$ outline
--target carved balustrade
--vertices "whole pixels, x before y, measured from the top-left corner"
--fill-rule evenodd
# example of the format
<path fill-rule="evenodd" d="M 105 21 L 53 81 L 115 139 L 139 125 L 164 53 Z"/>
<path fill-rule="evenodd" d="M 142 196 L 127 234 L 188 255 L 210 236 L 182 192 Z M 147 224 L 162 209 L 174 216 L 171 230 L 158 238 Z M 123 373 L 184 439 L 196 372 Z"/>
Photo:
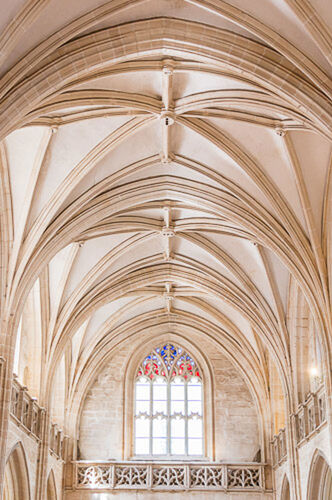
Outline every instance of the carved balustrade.
<path fill-rule="evenodd" d="M 41 439 L 42 417 L 43 419 L 44 409 L 39 406 L 35 398 L 31 397 L 27 392 L 27 388 L 23 386 L 14 378 L 12 385 L 11 406 L 11 414 L 14 418 L 17 424 L 23 427 L 24 430 L 39 440 Z"/>
<path fill-rule="evenodd" d="M 274 436 L 274 438 L 272 442 L 272 447 L 273 467 L 281 465 L 282 462 L 287 459 L 287 452 L 286 435 L 285 428 L 280 430 L 278 434 Z"/>
<path fill-rule="evenodd" d="M 322 385 L 316 393 L 311 393 L 303 404 L 299 405 L 298 411 L 291 416 L 295 421 L 296 436 L 297 444 L 301 444 L 307 440 L 310 439 L 313 434 L 319 431 L 326 421 L 326 398 L 324 388 Z M 287 457 L 287 449 L 285 429 L 281 429 L 277 436 L 276 434 L 271 442 L 272 448 L 272 452 L 273 466 L 275 467 L 280 465 Z"/>
<path fill-rule="evenodd" d="M 324 388 L 322 387 L 315 393 L 311 393 L 305 402 L 300 405 L 297 413 L 293 416 L 295 419 L 296 432 L 297 440 L 297 444 L 301 444 L 305 441 L 311 438 L 311 436 L 320 430 L 321 426 L 325 424 L 326 420 L 326 398 Z"/>
<path fill-rule="evenodd" d="M 263 491 L 265 487 L 264 476 L 264 466 L 260 464 L 235 464 L 197 463 L 161 463 L 123 462 L 105 463 L 80 461 L 74 463 L 75 469 L 73 489 L 142 489 L 165 490 L 212 490 L 249 491 Z"/>
<path fill-rule="evenodd" d="M 56 457 L 60 459 L 64 459 L 64 449 L 65 437 L 62 430 L 59 428 L 57 424 L 51 424 L 50 432 L 50 436 L 49 447 L 52 453 L 56 455 Z"/>
<path fill-rule="evenodd" d="M 11 405 L 11 414 L 17 424 L 30 435 L 40 441 L 42 432 L 42 422 L 47 412 L 37 404 L 36 398 L 31 397 L 28 393 L 26 387 L 20 384 L 15 377 L 12 384 Z M 62 459 L 64 458 L 64 448 L 65 438 L 62 431 L 61 431 L 56 424 L 51 424 L 50 431 L 50 441 L 49 446 L 50 450 L 57 458 Z"/>

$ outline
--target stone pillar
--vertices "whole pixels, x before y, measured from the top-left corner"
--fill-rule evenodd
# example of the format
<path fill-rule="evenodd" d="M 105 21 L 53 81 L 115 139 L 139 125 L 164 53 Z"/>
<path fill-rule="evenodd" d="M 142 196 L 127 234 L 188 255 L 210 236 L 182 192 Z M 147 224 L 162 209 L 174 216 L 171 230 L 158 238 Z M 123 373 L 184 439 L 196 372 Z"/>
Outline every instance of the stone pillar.
<path fill-rule="evenodd" d="M 1 321 L 2 329 L 0 333 L 0 357 L 1 361 L 0 363 L 1 367 L 0 372 L 0 498 L 2 497 L 3 485 L 6 460 L 6 452 L 8 429 L 12 389 L 13 371 L 14 348 L 12 345 L 13 342 L 9 340 L 10 335 L 8 333 L 8 323 L 4 320 Z"/>
<path fill-rule="evenodd" d="M 50 419 L 49 412 L 43 409 L 41 420 L 41 440 L 39 450 L 38 462 L 36 484 L 36 491 L 35 500 L 45 500 L 46 496 L 47 482 L 47 469 L 49 453 L 50 435 Z"/>

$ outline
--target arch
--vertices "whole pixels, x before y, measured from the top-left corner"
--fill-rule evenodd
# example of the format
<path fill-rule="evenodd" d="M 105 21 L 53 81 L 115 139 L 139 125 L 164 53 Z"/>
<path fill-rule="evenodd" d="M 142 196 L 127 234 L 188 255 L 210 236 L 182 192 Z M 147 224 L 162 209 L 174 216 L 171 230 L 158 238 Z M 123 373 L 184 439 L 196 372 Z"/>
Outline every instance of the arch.
<path fill-rule="evenodd" d="M 332 500 L 332 472 L 330 467 L 322 452 L 320 450 L 316 450 L 313 457 L 310 469 L 308 482 L 307 495 L 307 500 Z"/>
<path fill-rule="evenodd" d="M 47 483 L 47 500 L 57 500 L 56 486 L 54 473 L 52 469 L 51 470 L 48 476 Z"/>
<path fill-rule="evenodd" d="M 23 446 L 19 441 L 12 449 L 7 460 L 5 468 L 3 500 L 30 500 L 30 492 L 29 477 L 26 458 Z"/>
<path fill-rule="evenodd" d="M 226 30 L 217 30 L 205 25 L 189 21 L 174 19 L 170 23 L 166 17 L 126 24 L 116 28 L 107 28 L 99 32 L 80 38 L 80 47 L 77 51 L 77 41 L 69 42 L 53 52 L 41 69 L 29 79 L 29 85 L 38 91 L 32 93 L 25 88 L 25 84 L 19 84 L 6 100 L 3 111 L 13 117 L 14 102 L 22 106 L 22 112 L 15 118 L 4 124 L 4 136 L 19 125 L 26 123 L 28 113 L 41 104 L 41 99 L 49 97 L 50 89 L 44 82 L 52 76 L 52 90 L 59 91 L 64 84 L 70 84 L 74 77 L 83 76 L 87 69 L 91 70 L 105 67 L 95 55 L 99 52 L 103 61 L 121 62 L 140 55 L 143 51 L 152 55 L 159 54 L 166 49 L 175 57 L 189 57 L 202 62 L 212 62 L 216 65 L 226 64 L 230 67 L 240 65 L 244 73 L 248 74 L 256 81 L 264 82 L 268 87 L 281 92 L 284 97 L 293 101 L 295 95 L 298 102 L 304 106 L 309 116 L 329 132 L 331 131 L 331 120 L 328 112 L 329 104 L 328 99 L 314 88 L 310 81 L 295 75 L 292 71 L 295 66 L 284 58 L 278 65 L 278 73 L 275 72 L 275 62 L 272 49 L 264 47 L 263 54 L 261 45 L 238 34 L 230 36 Z M 103 42 L 120 37 L 122 38 L 121 49 L 116 48 L 111 44 L 112 49 Z M 132 30 L 143 33 L 143 39 L 132 48 Z M 58 74 L 66 72 L 66 79 L 57 77 L 54 71 L 54 65 L 58 66 Z M 210 40 L 212 37 L 218 43 L 211 52 Z M 76 57 L 81 61 L 80 71 L 73 62 Z M 93 36 L 93 51 L 90 43 Z M 75 67 L 75 74 L 70 70 Z M 231 44 L 232 51 L 228 50 Z"/>
<path fill-rule="evenodd" d="M 288 478 L 286 474 L 285 475 L 282 484 L 281 494 L 280 499 L 283 500 L 290 500 L 290 487 Z"/>
<path fill-rule="evenodd" d="M 288 313 L 290 320 L 290 343 L 292 360 L 294 365 L 294 379 L 295 399 L 299 405 L 303 403 L 311 392 L 316 392 L 323 381 L 323 377 L 324 373 L 322 359 L 322 351 L 320 339 L 311 309 L 310 308 L 308 302 L 301 289 L 295 281 L 291 279 L 289 296 L 290 300 L 288 308 Z"/>
<path fill-rule="evenodd" d="M 315 84 L 322 89 L 329 95 L 329 89 L 326 84 L 326 80 L 324 72 L 293 45 L 278 33 L 256 18 L 247 13 L 243 17 L 243 11 L 234 6 L 219 0 L 217 6 L 215 0 L 207 2 L 206 0 L 185 0 L 185 2 L 195 4 L 199 7 L 212 11 L 215 15 L 233 22 L 254 35 L 264 43 L 270 45 L 275 50 L 279 52 L 296 66 Z M 127 7 L 127 3 L 122 0 L 112 0 L 80 17 L 57 32 L 41 43 L 29 53 L 10 70 L 4 79 L 4 84 L 7 85 L 9 81 L 14 85 L 27 71 L 41 60 L 42 57 L 46 57 L 55 49 L 69 41 L 73 37 L 78 38 L 81 32 L 93 31 L 98 24 L 105 21 L 111 16 L 120 12 Z M 130 4 L 134 5 L 144 3 L 147 0 L 133 0 Z"/>
<path fill-rule="evenodd" d="M 145 355 L 151 351 L 158 345 L 164 343 L 171 342 L 178 344 L 191 354 L 199 365 L 204 383 L 204 400 L 212 403 L 210 404 L 204 404 L 204 433 L 205 437 L 204 454 L 214 460 L 214 443 L 215 429 L 213 401 L 214 401 L 213 392 L 213 385 L 212 370 L 204 354 L 190 341 L 177 333 L 171 332 L 169 333 L 164 333 L 147 338 L 143 345 L 132 354 L 128 361 L 124 376 L 124 429 L 130 429 L 130 432 L 124 432 L 123 438 L 125 458 L 131 457 L 133 449 L 133 432 L 132 423 L 134 392 L 134 379 L 139 365 Z"/>
<path fill-rule="evenodd" d="M 205 380 L 201 368 L 188 350 L 183 348 L 182 345 L 171 340 L 167 340 L 162 342 L 158 341 L 145 351 L 136 369 L 132 383 L 134 393 L 132 399 L 134 406 L 133 410 L 134 424 L 133 432 L 134 436 L 134 447 L 133 452 L 135 456 L 157 455 L 166 456 L 172 459 L 182 457 L 205 457 L 203 426 L 204 422 L 204 385 Z"/>
<path fill-rule="evenodd" d="M 41 347 L 42 340 L 41 327 L 40 287 L 40 282 L 38 278 L 32 287 L 26 300 L 23 309 L 20 319 L 19 328 L 16 341 L 15 354 L 15 368 L 14 370 L 18 377 L 18 379 L 24 386 L 28 387 L 30 395 L 37 398 L 39 397 L 40 383 Z"/>
<path fill-rule="evenodd" d="M 304 272 L 302 274 L 301 272 L 301 277 L 298 279 L 303 280 L 304 275 L 308 274 L 305 272 Z M 307 282 L 306 285 L 311 287 L 311 283 Z M 305 270 L 303 267 L 303 264 L 298 264 L 301 265 L 301 269 Z M 287 256 L 288 261 L 290 260 L 290 256 Z M 176 197 L 176 194 L 172 195 L 175 197 Z M 294 271 L 294 268 L 291 269 Z M 54 240 L 53 238 L 53 242 L 54 244 Z M 53 243 L 53 247 L 54 249 L 54 245 Z M 284 254 L 284 258 L 286 257 Z M 292 256 L 292 258 L 294 254 L 295 255 L 294 253 Z M 23 279 L 21 282 L 21 284 L 23 280 L 24 281 Z M 224 201 L 227 202 L 227 200 Z M 288 249 L 287 252 L 289 251 Z M 311 282 L 311 277 L 310 280 Z M 309 263 L 309 260 L 308 261 Z M 288 263 L 289 265 L 289 262 Z"/>
<path fill-rule="evenodd" d="M 81 368 L 80 375 L 77 379 L 72 396 L 69 425 L 72 429 L 72 434 L 77 438 L 79 434 L 78 427 L 85 398 L 94 376 L 101 372 L 112 352 L 124 342 L 135 342 L 135 337 L 139 336 L 141 348 L 137 350 L 129 360 L 124 376 L 124 380 L 129 381 L 135 370 L 135 361 L 139 362 L 139 355 L 144 353 L 145 348 L 155 343 L 156 339 L 167 340 L 171 339 L 179 343 L 189 350 L 201 366 L 207 384 L 211 385 L 211 396 L 213 388 L 212 372 L 204 355 L 195 345 L 199 345 L 199 340 L 193 343 L 194 336 L 204 332 L 217 350 L 221 349 L 222 353 L 234 364 L 241 374 L 252 396 L 258 417 L 259 439 L 263 458 L 268 455 L 267 441 L 268 431 L 263 417 L 268 407 L 266 389 L 262 374 L 259 367 L 250 356 L 248 350 L 242 342 L 241 350 L 233 337 L 234 325 L 225 323 L 224 328 L 216 328 L 207 321 L 192 315 L 187 316 L 179 311 L 174 315 L 162 315 L 160 310 L 152 313 L 146 313 L 125 323 L 114 330 L 110 330 L 108 334 L 99 342 L 89 362 L 87 360 Z M 124 440 L 125 459 L 130 456 L 131 450 L 129 435 L 125 435 Z M 210 452 L 209 446 L 213 441 L 213 435 L 207 438 L 207 455 L 214 458 L 214 447 Z M 124 401 L 130 401 L 130 394 L 131 388 L 130 383 L 124 387 Z M 124 413 L 124 418 L 129 418 L 131 411 L 129 407 Z M 214 411 L 212 407 L 213 397 L 207 411 Z M 207 432 L 212 433 L 212 424 Z M 124 429 L 130 424 L 125 423 Z M 127 375 L 129 369 L 131 374 Z"/>

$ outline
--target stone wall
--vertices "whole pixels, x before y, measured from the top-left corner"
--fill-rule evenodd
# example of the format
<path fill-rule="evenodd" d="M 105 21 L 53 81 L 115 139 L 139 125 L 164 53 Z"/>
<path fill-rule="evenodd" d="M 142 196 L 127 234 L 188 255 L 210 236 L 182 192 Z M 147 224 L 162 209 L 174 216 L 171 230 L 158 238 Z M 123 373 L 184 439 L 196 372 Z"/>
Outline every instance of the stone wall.
<path fill-rule="evenodd" d="M 107 460 L 111 459 L 122 460 L 122 454 L 123 405 L 123 375 L 127 361 L 128 350 L 123 350 L 111 359 L 103 371 L 97 377 L 91 387 L 87 395 L 84 405 L 81 417 L 79 439 L 79 459 L 94 459 Z"/>
<path fill-rule="evenodd" d="M 213 416 L 215 428 L 215 459 L 219 461 L 253 461 L 260 446 L 259 441 L 257 416 L 255 406 L 248 388 L 239 372 L 231 362 L 221 353 L 216 351 L 215 347 L 206 343 L 205 354 L 210 357 L 210 363 L 213 374 L 213 396 L 215 403 L 215 411 Z M 86 397 L 81 414 L 79 438 L 79 459 L 96 460 L 123 459 L 123 445 L 124 383 L 123 376 L 132 348 L 127 347 L 110 359 L 104 369 L 95 379 Z M 211 405 L 211 401 L 205 401 L 205 405 Z"/>
<path fill-rule="evenodd" d="M 300 446 L 298 449 L 299 464 L 300 476 L 300 481 L 302 498 L 307 498 L 307 492 L 309 477 L 310 468 L 312 463 L 312 459 L 317 449 L 320 451 L 326 459 L 330 467 L 332 466 L 330 439 L 328 430 L 328 426 L 326 424 L 325 428 L 315 435 L 308 441 Z"/>
<path fill-rule="evenodd" d="M 317 451 L 321 452 L 331 467 L 332 462 L 331 458 L 330 443 L 328 430 L 328 426 L 326 424 L 325 427 L 315 434 L 307 441 L 301 444 L 297 449 L 300 480 L 301 496 L 302 500 L 307 498 L 307 493 L 312 461 Z M 274 486 L 277 500 L 281 499 L 282 487 L 285 476 L 286 474 L 289 480 L 291 476 L 289 460 L 285 460 L 281 465 L 274 470 Z"/>
<path fill-rule="evenodd" d="M 63 486 L 62 482 L 63 474 L 63 464 L 62 460 L 57 459 L 55 456 L 50 454 L 48 459 L 47 476 L 48 478 L 51 471 L 53 471 L 55 482 L 56 491 L 57 495 L 57 499 L 61 500 L 63 497 L 62 490 L 63 492 Z"/>
<path fill-rule="evenodd" d="M 9 425 L 9 431 L 7 443 L 7 449 L 6 460 L 7 460 L 11 452 L 17 443 L 21 443 L 25 455 L 29 482 L 31 499 L 35 499 L 36 484 L 38 460 L 39 448 L 39 443 L 33 436 L 28 434 L 24 429 L 19 427 L 13 420 L 10 420 Z M 50 454 L 48 458 L 47 471 L 47 478 L 52 469 L 54 474 L 55 484 L 57 492 L 57 498 L 62 500 L 62 487 L 63 465 L 63 461 Z"/>
<path fill-rule="evenodd" d="M 274 487 L 276 494 L 276 499 L 281 499 L 283 484 L 286 475 L 289 481 L 289 477 L 290 479 L 289 461 L 285 460 L 281 465 L 274 470 Z"/>
<path fill-rule="evenodd" d="M 29 481 L 31 498 L 35 498 L 35 494 L 37 471 L 37 462 L 38 458 L 39 444 L 37 440 L 30 436 L 22 429 L 17 426 L 17 424 L 10 419 L 9 424 L 7 444 L 7 455 L 6 460 L 7 460 L 11 452 L 17 443 L 21 443 L 25 455 L 28 472 Z"/>
<path fill-rule="evenodd" d="M 237 370 L 227 358 L 220 354 L 212 360 L 212 364 L 215 375 L 215 410 L 216 418 L 215 420 L 216 460 L 232 462 L 235 461 L 253 461 L 255 456 L 259 449 L 258 427 L 256 409 L 250 393 L 244 381 Z"/>

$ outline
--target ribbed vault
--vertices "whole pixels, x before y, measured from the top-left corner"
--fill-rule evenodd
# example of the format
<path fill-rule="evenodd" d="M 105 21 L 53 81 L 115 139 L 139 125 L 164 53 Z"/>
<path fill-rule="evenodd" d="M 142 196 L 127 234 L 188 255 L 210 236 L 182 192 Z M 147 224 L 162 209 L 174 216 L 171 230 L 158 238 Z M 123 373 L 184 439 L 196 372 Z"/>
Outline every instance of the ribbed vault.
<path fill-rule="evenodd" d="M 268 24 L 265 11 L 254 6 L 244 13 L 235 2 L 192 0 L 178 2 L 114 1 L 101 4 L 88 1 L 66 10 L 66 19 L 52 18 L 53 1 L 21 3 L 16 16 L 24 28 L 19 32 L 16 23 L 9 23 L 0 38 L 3 73 L 0 83 L 0 148 L 2 312 L 9 363 L 2 379 L 9 388 L 17 333 L 32 293 L 39 292 L 38 326 L 42 345 L 39 402 L 49 408 L 57 373 L 65 366 L 66 410 L 61 424 L 74 440 L 81 406 L 96 373 L 121 344 L 154 335 L 208 336 L 237 366 L 252 392 L 260 418 L 260 430 L 265 460 L 269 460 L 271 363 L 275 368 L 282 384 L 286 415 L 294 410 L 297 400 L 294 392 L 291 321 L 296 290 L 300 290 L 314 323 L 322 350 L 326 385 L 330 388 L 331 331 L 330 292 L 331 206 L 331 147 L 332 127 L 329 34 L 323 2 L 317 2 L 317 13 L 309 2 L 282 1 L 279 9 L 270 3 L 277 20 Z M 38 20 L 44 28 L 27 41 Z M 24 41 L 29 50 L 23 53 Z"/>

